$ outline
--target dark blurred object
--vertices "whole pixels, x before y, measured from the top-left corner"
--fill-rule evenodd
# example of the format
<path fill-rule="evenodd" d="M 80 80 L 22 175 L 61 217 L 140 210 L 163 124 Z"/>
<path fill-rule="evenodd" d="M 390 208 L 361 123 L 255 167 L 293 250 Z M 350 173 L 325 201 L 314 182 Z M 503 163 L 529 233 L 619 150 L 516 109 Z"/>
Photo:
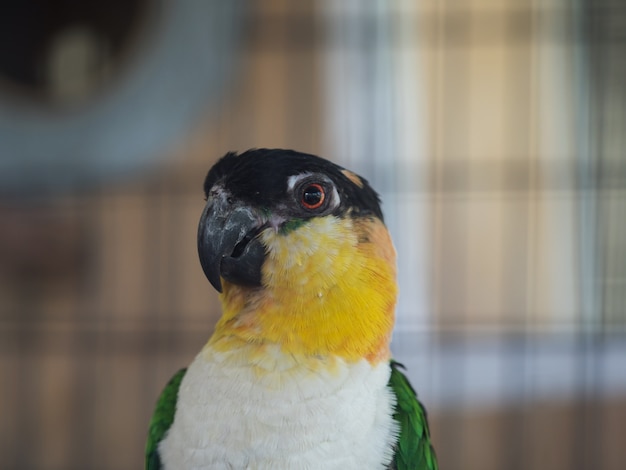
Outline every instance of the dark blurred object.
<path fill-rule="evenodd" d="M 241 27 L 240 8 L 242 1 L 138 0 L 131 2 L 80 2 L 69 0 L 58 2 L 32 1 L 3 3 L 0 26 L 0 192 L 34 197 L 42 193 L 87 186 L 148 168 L 164 158 L 173 144 L 190 130 L 200 115 L 216 105 L 227 81 L 231 77 L 237 53 L 237 38 Z"/>
<path fill-rule="evenodd" d="M 108 51 L 109 57 L 100 59 L 101 62 L 118 60 L 133 40 L 142 18 L 146 13 L 147 0 L 115 0 L 107 2 L 72 0 L 59 0 L 52 2 L 41 0 L 20 1 L 16 0 L 6 1 L 2 2 L 2 15 L 0 15 L 0 43 L 5 47 L 0 47 L 0 77 L 9 81 L 31 97 L 51 98 L 51 85 L 48 70 L 50 63 L 64 36 L 79 28 L 84 31 L 90 31 L 96 39 L 98 48 Z"/>

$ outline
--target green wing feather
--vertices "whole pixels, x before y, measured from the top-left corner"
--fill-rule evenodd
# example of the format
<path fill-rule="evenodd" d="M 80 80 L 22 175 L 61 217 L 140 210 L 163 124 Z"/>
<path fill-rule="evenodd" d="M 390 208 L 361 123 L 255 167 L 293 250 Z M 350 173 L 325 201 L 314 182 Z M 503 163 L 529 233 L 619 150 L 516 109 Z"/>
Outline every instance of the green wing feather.
<path fill-rule="evenodd" d="M 150 422 L 145 453 L 145 470 L 158 470 L 163 469 L 158 451 L 158 446 L 173 422 L 176 409 L 176 406 L 180 384 L 186 372 L 186 369 L 180 369 L 169 381 L 162 392 L 158 400 Z"/>
<path fill-rule="evenodd" d="M 389 386 L 396 396 L 397 401 L 393 417 L 400 425 L 400 432 L 395 451 L 394 460 L 390 468 L 396 470 L 439 470 L 435 452 L 432 446 L 428 424 L 426 410 L 419 401 L 414 390 L 405 376 L 399 369 L 402 365 L 392 360 L 391 365 L 392 372 L 389 381 Z"/>

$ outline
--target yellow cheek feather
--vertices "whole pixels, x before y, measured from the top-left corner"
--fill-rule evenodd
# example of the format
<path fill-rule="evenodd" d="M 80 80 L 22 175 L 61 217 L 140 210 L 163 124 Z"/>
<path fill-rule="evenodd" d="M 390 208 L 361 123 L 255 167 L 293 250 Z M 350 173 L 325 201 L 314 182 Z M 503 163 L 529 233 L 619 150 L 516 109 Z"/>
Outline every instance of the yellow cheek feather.
<path fill-rule="evenodd" d="M 372 363 L 390 359 L 389 342 L 394 320 L 394 314 L 397 292 L 396 282 L 395 253 L 388 232 L 382 222 L 374 218 L 351 219 L 329 216 L 311 219 L 289 233 L 283 234 L 268 229 L 261 235 L 268 252 L 263 269 L 263 288 L 250 289 L 225 282 L 222 296 L 223 315 L 217 325 L 211 344 L 217 348 L 230 349 L 241 343 L 261 346 L 278 345 L 284 353 L 300 356 L 338 356 L 349 362 L 365 359 Z"/>

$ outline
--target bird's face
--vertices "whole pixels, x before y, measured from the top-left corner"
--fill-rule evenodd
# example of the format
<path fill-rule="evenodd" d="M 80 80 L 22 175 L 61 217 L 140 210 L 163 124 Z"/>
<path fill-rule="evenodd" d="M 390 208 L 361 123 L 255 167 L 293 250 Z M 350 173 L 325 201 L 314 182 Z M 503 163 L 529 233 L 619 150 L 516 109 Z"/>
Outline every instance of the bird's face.
<path fill-rule="evenodd" d="M 278 344 L 291 353 L 320 355 L 334 353 L 351 360 L 368 356 L 381 359 L 388 354 L 388 342 L 393 322 L 396 294 L 395 271 L 395 252 L 383 222 L 378 197 L 365 181 L 347 170 L 317 157 L 292 151 L 263 149 L 250 151 L 240 155 L 228 154 L 211 169 L 205 181 L 206 206 L 201 217 L 198 234 L 198 249 L 203 270 L 211 283 L 220 293 L 224 312 L 215 332 L 247 342 Z"/>

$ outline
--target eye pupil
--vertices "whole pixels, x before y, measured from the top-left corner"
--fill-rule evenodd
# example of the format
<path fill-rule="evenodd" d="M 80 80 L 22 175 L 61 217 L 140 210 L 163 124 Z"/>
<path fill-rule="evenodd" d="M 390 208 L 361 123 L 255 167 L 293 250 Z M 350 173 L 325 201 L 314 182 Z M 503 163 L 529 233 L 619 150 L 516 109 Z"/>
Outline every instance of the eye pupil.
<path fill-rule="evenodd" d="M 313 205 L 317 204 L 321 201 L 322 197 L 322 193 L 316 188 L 311 188 L 311 187 L 305 191 L 304 196 L 304 202 L 309 205 Z"/>
<path fill-rule="evenodd" d="M 308 209 L 316 209 L 322 206 L 325 198 L 325 194 L 324 190 L 321 185 L 314 183 L 306 186 L 303 190 L 301 202 L 304 207 Z"/>

